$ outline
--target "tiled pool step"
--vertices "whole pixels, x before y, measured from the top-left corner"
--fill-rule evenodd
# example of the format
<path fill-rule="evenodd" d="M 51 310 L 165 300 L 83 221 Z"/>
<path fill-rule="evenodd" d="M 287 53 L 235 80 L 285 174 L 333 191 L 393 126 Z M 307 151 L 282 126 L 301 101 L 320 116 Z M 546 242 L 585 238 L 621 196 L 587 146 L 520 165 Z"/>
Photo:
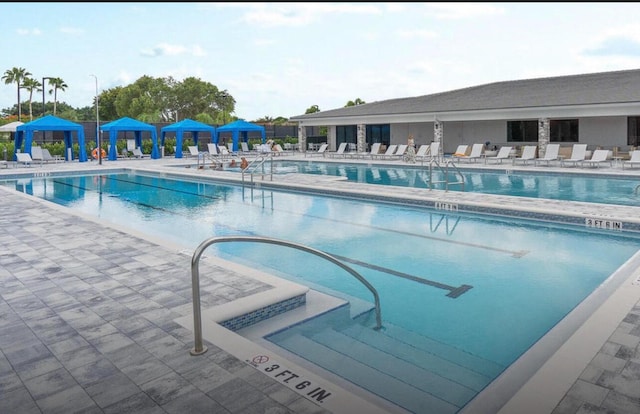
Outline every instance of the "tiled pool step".
<path fill-rule="evenodd" d="M 369 391 L 407 410 L 417 413 L 425 412 L 456 413 L 501 372 L 503 367 L 424 337 L 406 332 L 398 327 L 385 328 L 379 332 L 352 321 L 348 316 L 348 306 L 307 323 L 270 336 L 269 340 L 341 377 L 358 384 Z"/>

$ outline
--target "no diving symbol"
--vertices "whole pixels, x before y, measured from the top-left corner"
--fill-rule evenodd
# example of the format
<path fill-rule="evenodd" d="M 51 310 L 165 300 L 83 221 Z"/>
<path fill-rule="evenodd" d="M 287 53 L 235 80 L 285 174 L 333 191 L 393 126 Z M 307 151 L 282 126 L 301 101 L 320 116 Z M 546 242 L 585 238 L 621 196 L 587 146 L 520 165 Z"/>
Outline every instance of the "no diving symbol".
<path fill-rule="evenodd" d="M 269 361 L 269 357 L 268 356 L 260 355 L 259 356 L 255 356 L 252 360 L 252 362 L 256 364 L 260 364 L 265 363 Z"/>

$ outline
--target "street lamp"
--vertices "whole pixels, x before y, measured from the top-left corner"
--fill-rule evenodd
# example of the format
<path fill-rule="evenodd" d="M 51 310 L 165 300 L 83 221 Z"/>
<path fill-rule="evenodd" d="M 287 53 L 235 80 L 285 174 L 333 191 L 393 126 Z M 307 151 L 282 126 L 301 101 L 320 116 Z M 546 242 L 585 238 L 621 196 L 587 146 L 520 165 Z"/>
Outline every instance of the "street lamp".
<path fill-rule="evenodd" d="M 102 165 L 102 159 L 101 152 L 102 154 L 101 146 L 101 142 L 99 130 L 99 107 L 98 84 L 98 80 L 97 76 L 92 74 L 91 76 L 95 78 L 95 95 L 96 117 L 96 132 L 97 152 L 99 163 L 99 165 Z"/>
<path fill-rule="evenodd" d="M 45 106 L 45 80 L 55 79 L 52 77 L 43 77 L 42 80 L 42 95 L 43 111 L 43 115 L 44 117 L 46 113 Z"/>

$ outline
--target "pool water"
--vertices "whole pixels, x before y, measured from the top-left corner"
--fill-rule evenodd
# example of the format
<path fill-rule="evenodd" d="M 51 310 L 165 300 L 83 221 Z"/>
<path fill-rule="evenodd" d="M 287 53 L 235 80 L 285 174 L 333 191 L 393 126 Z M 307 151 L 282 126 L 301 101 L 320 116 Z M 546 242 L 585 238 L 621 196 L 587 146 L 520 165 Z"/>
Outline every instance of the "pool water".
<path fill-rule="evenodd" d="M 639 250 L 640 239 L 630 234 L 536 222 L 366 202 L 360 200 L 251 189 L 208 182 L 184 181 L 144 174 L 126 173 L 96 176 L 77 176 L 8 180 L 0 184 L 136 230 L 193 249 L 209 237 L 231 235 L 263 236 L 297 242 L 335 255 L 365 277 L 379 291 L 384 329 L 382 333 L 427 355 L 437 355 L 447 362 L 439 376 L 451 376 L 451 364 L 465 368 L 464 378 L 474 378 L 473 384 L 464 384 L 464 391 L 451 396 L 442 412 L 456 412 L 518 358 Z M 329 263 L 299 251 L 271 245 L 240 243 L 223 243 L 210 247 L 205 254 L 216 254 L 343 297 L 373 303 L 372 294 L 347 273 Z M 327 316 L 346 331 L 366 327 L 366 335 L 371 335 L 371 317 L 355 323 L 332 314 Z M 273 336 L 295 353 L 297 343 L 309 348 L 310 337 L 293 339 L 294 330 Z M 383 397 L 417 413 L 424 405 L 413 406 L 394 394 Z M 313 337 L 323 346 L 308 358 L 325 356 L 324 347 L 340 341 Z M 325 367 L 350 380 L 359 381 L 356 372 L 341 373 L 339 365 Z M 426 384 L 417 387 L 426 395 L 438 394 Z M 365 377 L 363 387 L 382 394 L 379 383 L 367 386 Z M 317 333 L 319 329 L 301 325 L 295 329 Z M 327 323 L 322 318 L 309 323 Z M 461 379 L 447 379 L 459 384 Z"/>
<path fill-rule="evenodd" d="M 511 169 L 507 164 L 504 169 L 488 171 L 471 170 L 467 168 L 460 168 L 464 181 L 464 189 L 458 185 L 449 185 L 449 191 L 461 191 L 514 196 L 635 206 L 640 205 L 640 195 L 635 191 L 640 183 L 639 177 L 600 176 L 581 174 L 573 174 L 569 171 L 562 174 L 524 172 Z M 423 167 L 370 165 L 311 161 L 273 161 L 275 173 L 300 173 L 342 176 L 351 181 L 364 183 L 422 188 L 430 188 L 430 181 L 433 189 L 445 189 L 444 179 L 444 175 L 437 169 L 433 169 L 433 177 L 430 178 L 427 166 Z M 449 182 L 459 181 L 459 178 L 450 173 Z"/>

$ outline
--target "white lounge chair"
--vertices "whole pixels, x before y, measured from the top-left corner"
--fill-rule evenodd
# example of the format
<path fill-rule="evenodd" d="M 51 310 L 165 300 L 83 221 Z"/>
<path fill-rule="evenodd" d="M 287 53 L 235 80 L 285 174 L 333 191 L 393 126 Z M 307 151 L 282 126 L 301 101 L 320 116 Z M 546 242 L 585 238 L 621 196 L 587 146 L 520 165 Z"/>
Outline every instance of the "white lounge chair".
<path fill-rule="evenodd" d="M 247 142 L 242 142 L 240 143 L 241 147 L 241 152 L 245 153 L 249 153 L 250 151 Z"/>
<path fill-rule="evenodd" d="M 469 145 L 463 144 L 459 144 L 452 156 L 455 157 L 463 157 L 467 156 L 468 146 Z"/>
<path fill-rule="evenodd" d="M 569 159 L 561 159 L 561 166 L 565 166 L 567 164 L 571 164 L 574 166 L 578 166 L 578 164 L 582 164 L 586 158 L 587 144 L 574 144 L 573 146 L 571 155 Z"/>
<path fill-rule="evenodd" d="M 536 157 L 537 145 L 527 145 L 523 147 L 521 156 L 513 159 L 512 164 L 517 164 L 515 163 L 521 162 L 525 165 L 527 165 L 529 161 L 535 162 Z"/>
<path fill-rule="evenodd" d="M 373 143 L 371 146 L 369 154 L 371 156 L 379 154 L 381 143 Z"/>
<path fill-rule="evenodd" d="M 496 156 L 490 157 L 485 157 L 485 164 L 495 161 L 497 163 L 502 163 L 502 161 L 509 158 L 511 152 L 513 147 L 511 146 L 502 146 L 498 152 Z"/>
<path fill-rule="evenodd" d="M 606 150 L 600 149 L 594 151 L 592 155 L 591 159 L 585 160 L 583 161 L 583 165 L 594 167 L 598 167 L 604 163 L 608 163 L 612 167 L 611 150 Z"/>
<path fill-rule="evenodd" d="M 428 144 L 424 144 L 420 145 L 415 155 L 416 160 L 423 160 L 430 157 L 430 145 Z"/>
<path fill-rule="evenodd" d="M 42 148 L 43 161 L 45 162 L 49 162 L 53 161 L 55 163 L 59 162 L 57 161 L 62 161 L 62 157 L 58 156 L 59 155 L 53 156 L 52 156 L 49 150 L 45 148 Z"/>
<path fill-rule="evenodd" d="M 387 148 L 385 152 L 386 153 L 378 154 L 371 154 L 373 159 L 374 158 L 380 158 L 384 159 L 393 157 L 397 149 L 397 144 L 390 144 Z"/>
<path fill-rule="evenodd" d="M 630 151 L 630 159 L 622 162 L 622 169 L 624 169 L 626 165 L 627 166 L 631 168 L 632 168 L 637 165 L 640 165 L 640 150 L 633 150 L 635 151 Z"/>
<path fill-rule="evenodd" d="M 347 147 L 347 143 L 346 142 L 342 142 L 339 146 L 336 152 L 326 152 L 326 156 L 327 155 L 331 157 L 345 157 L 345 151 Z"/>
<path fill-rule="evenodd" d="M 471 162 L 471 161 L 475 162 L 482 157 L 482 153 L 484 146 L 484 144 L 478 143 L 472 145 L 471 153 L 467 156 L 457 156 L 456 158 L 461 161 L 463 160 Z"/>
<path fill-rule="evenodd" d="M 534 162 L 536 166 L 540 162 L 545 162 L 549 166 L 551 161 L 559 161 L 559 154 L 560 144 L 547 144 L 544 156 L 536 158 Z"/>
<path fill-rule="evenodd" d="M 328 145 L 327 143 L 323 143 L 318 149 L 317 151 L 309 151 L 305 152 L 305 157 L 310 156 L 323 156 L 323 158 L 328 147 Z"/>
<path fill-rule="evenodd" d="M 43 164 L 44 161 L 42 149 L 40 146 L 32 146 L 31 149 L 31 156 L 32 160 L 41 163 L 39 164 Z"/>
<path fill-rule="evenodd" d="M 16 158 L 17 164 L 21 164 L 24 166 L 30 167 L 33 160 L 30 154 L 28 153 L 16 153 Z"/>
<path fill-rule="evenodd" d="M 397 148 L 395 153 L 393 154 L 391 158 L 394 158 L 403 159 L 407 152 L 408 148 L 408 144 L 399 144 Z"/>
<path fill-rule="evenodd" d="M 146 157 L 145 153 L 144 155 L 140 149 L 141 148 L 134 148 L 132 151 L 133 157 L 140 159 L 144 158 Z"/>

